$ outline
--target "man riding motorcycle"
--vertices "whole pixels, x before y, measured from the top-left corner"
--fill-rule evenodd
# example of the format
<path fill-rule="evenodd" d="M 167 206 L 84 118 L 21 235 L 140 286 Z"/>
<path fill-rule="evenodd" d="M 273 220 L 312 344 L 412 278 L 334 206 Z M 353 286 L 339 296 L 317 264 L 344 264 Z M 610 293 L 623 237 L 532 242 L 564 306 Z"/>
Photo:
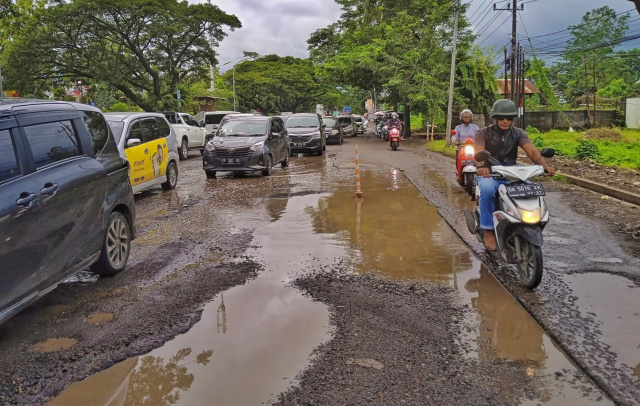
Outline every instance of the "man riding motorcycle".
<path fill-rule="evenodd" d="M 516 165 L 518 151 L 518 147 L 522 148 L 533 163 L 542 166 L 551 175 L 555 175 L 555 169 L 547 164 L 545 159 L 531 141 L 523 130 L 512 126 L 513 120 L 518 114 L 516 106 L 511 100 L 502 99 L 495 102 L 489 116 L 494 119 L 495 123 L 477 131 L 474 144 L 476 154 L 480 151 L 485 149 L 504 166 L 511 166 Z M 489 165 L 484 162 L 477 162 L 477 186 L 480 192 L 479 200 L 480 216 L 480 228 L 484 230 L 484 242 L 487 250 L 496 251 L 496 242 L 492 217 L 495 207 L 495 197 L 500 184 L 507 181 L 498 181 L 490 176 L 491 171 Z"/>
<path fill-rule="evenodd" d="M 391 118 L 386 122 L 387 127 L 390 129 L 394 127 L 398 128 L 401 132 L 402 135 L 402 122 L 398 117 L 397 113 L 396 112 L 392 112 L 391 114 Z M 405 140 L 404 139 L 401 134 L 401 140 Z"/>

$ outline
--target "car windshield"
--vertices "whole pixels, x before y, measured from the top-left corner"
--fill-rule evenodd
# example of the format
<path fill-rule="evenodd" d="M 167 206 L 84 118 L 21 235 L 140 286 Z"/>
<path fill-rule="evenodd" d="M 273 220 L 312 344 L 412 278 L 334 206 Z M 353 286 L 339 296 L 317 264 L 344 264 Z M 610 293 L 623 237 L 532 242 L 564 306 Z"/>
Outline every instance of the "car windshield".
<path fill-rule="evenodd" d="M 339 119 L 338 117 L 338 122 L 342 124 L 351 124 L 351 118 L 349 117 L 340 117 Z"/>
<path fill-rule="evenodd" d="M 207 114 L 205 117 L 205 124 L 211 124 L 216 125 L 221 123 L 222 119 L 228 114 L 224 113 L 226 114 Z"/>
<path fill-rule="evenodd" d="M 122 136 L 124 126 L 124 122 L 122 121 L 111 121 L 107 120 L 108 123 L 114 136 L 116 143 L 117 144 L 118 144 Z"/>
<path fill-rule="evenodd" d="M 216 135 L 220 137 L 256 137 L 265 135 L 267 131 L 267 120 L 257 120 L 245 121 L 235 120 L 233 121 L 228 121 L 221 125 Z"/>
<path fill-rule="evenodd" d="M 355 120 L 357 122 L 361 122 L 364 120 L 360 117 L 356 117 Z"/>
<path fill-rule="evenodd" d="M 290 128 L 316 127 L 320 126 L 319 125 L 318 118 L 313 116 L 301 116 L 297 117 L 293 116 L 288 119 L 285 127 Z"/>
<path fill-rule="evenodd" d="M 336 123 L 336 119 L 334 118 L 323 118 L 323 123 L 328 127 L 333 127 Z"/>

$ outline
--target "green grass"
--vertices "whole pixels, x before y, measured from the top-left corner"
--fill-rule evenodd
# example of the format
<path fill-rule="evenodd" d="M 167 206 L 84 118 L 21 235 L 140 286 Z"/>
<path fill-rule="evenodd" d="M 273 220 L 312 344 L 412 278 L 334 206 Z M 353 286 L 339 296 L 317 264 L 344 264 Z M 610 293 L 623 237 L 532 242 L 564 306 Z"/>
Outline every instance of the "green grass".
<path fill-rule="evenodd" d="M 599 151 L 599 156 L 594 160 L 599 163 L 607 166 L 628 168 L 629 169 L 640 169 L 640 130 L 621 130 L 625 141 L 619 142 L 615 142 L 608 140 L 593 140 Z M 575 159 L 578 142 L 582 136 L 582 132 L 570 132 L 554 130 L 549 132 L 540 134 L 531 134 L 530 138 L 535 142 L 538 147 L 549 147 L 554 148 L 557 154 L 570 158 Z"/>
<path fill-rule="evenodd" d="M 435 141 L 430 141 L 426 143 L 426 148 L 432 151 L 444 154 L 444 155 L 449 156 L 455 158 L 455 146 L 446 147 L 446 140 L 433 140 Z"/>

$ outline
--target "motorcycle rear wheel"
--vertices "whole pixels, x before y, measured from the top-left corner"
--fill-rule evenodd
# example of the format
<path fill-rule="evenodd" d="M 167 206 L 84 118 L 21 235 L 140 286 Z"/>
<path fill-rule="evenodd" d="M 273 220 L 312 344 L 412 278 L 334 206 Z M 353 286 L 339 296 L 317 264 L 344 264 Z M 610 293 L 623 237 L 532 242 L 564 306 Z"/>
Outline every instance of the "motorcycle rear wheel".
<path fill-rule="evenodd" d="M 522 259 L 517 262 L 519 278 L 526 288 L 533 290 L 539 285 L 542 279 L 543 269 L 543 260 L 541 247 L 537 246 L 522 238 L 521 237 L 520 248 L 520 258 Z"/>
<path fill-rule="evenodd" d="M 394 141 L 392 141 L 391 146 L 393 151 L 396 151 L 398 147 L 398 142 Z"/>

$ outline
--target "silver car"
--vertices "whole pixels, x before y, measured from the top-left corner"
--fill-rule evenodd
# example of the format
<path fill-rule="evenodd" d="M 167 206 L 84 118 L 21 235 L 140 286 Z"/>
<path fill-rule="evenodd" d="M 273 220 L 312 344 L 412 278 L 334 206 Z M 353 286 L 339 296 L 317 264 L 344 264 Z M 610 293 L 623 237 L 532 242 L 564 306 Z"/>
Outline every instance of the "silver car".
<path fill-rule="evenodd" d="M 129 161 L 130 168 L 129 173 L 130 180 L 134 193 L 159 185 L 166 190 L 174 189 L 177 185 L 178 173 L 178 162 L 179 158 L 176 134 L 163 114 L 146 112 L 137 113 L 105 113 L 104 115 L 113 133 L 120 155 Z"/>

